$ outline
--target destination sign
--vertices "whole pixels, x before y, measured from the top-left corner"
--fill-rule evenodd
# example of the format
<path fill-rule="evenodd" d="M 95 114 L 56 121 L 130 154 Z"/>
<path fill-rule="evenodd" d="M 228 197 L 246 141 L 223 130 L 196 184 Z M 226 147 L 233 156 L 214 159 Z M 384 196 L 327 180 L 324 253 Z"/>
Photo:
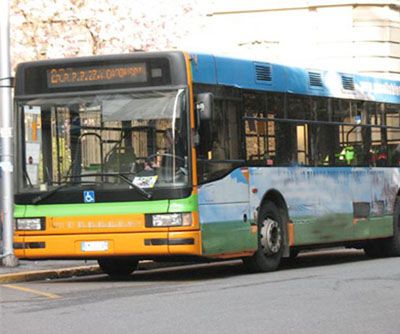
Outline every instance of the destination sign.
<path fill-rule="evenodd" d="M 51 68 L 47 70 L 47 82 L 48 88 L 73 87 L 78 86 L 101 85 L 129 83 L 143 83 L 147 81 L 147 71 L 145 63 L 131 63 L 129 64 L 103 65 L 99 66 L 75 67 L 69 67 Z"/>

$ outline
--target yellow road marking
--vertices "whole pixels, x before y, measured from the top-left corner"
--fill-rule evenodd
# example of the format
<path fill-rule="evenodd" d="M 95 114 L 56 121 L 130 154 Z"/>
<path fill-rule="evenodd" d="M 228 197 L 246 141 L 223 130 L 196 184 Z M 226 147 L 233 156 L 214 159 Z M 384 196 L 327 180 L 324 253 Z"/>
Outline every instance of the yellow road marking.
<path fill-rule="evenodd" d="M 41 291 L 25 287 L 8 284 L 4 285 L 1 285 L 4 287 L 30 293 L 37 295 L 44 296 L 50 299 L 56 299 L 61 298 L 61 296 L 54 294 Z"/>

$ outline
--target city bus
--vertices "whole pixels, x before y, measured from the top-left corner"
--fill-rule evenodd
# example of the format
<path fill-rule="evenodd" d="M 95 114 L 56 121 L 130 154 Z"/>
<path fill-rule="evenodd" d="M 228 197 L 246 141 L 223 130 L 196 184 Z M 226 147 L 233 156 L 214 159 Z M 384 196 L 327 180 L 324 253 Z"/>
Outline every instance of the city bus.
<path fill-rule="evenodd" d="M 371 257 L 400 256 L 399 210 L 400 160 L 400 82 L 326 70 L 299 68 L 257 60 L 173 51 L 73 58 L 22 63 L 17 67 L 15 86 L 15 255 L 22 259 L 96 259 L 103 271 L 111 276 L 130 275 L 142 260 L 183 261 L 241 259 L 248 270 L 262 272 L 275 270 L 284 258 L 294 258 L 300 251 L 324 247 L 342 247 L 362 249 Z"/>

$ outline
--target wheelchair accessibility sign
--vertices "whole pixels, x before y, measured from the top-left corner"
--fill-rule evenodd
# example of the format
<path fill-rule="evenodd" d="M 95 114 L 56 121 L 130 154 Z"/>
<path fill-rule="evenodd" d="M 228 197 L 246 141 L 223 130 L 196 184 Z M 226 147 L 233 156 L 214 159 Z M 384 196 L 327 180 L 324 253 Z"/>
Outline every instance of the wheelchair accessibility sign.
<path fill-rule="evenodd" d="M 84 203 L 95 203 L 95 192 L 93 191 L 84 191 L 83 194 Z"/>

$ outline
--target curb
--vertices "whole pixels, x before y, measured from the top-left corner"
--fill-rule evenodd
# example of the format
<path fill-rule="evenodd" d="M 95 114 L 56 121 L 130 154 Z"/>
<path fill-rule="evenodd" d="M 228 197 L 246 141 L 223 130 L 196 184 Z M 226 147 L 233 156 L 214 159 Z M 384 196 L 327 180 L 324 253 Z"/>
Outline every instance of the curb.
<path fill-rule="evenodd" d="M 101 269 L 96 265 L 94 266 L 87 266 L 73 267 L 57 269 L 45 270 L 31 271 L 2 274 L 0 276 L 0 284 L 24 282 L 47 279 L 66 278 L 76 276 L 94 275 L 102 273 Z"/>
<path fill-rule="evenodd" d="M 32 271 L 26 271 L 3 274 L 0 274 L 0 284 L 16 283 L 21 282 L 25 282 L 48 279 L 65 278 L 103 274 L 103 273 L 98 265 L 92 265 L 90 266 L 67 267 L 63 268 L 51 269 Z M 138 270 L 141 271 L 165 268 L 186 265 L 191 263 L 172 262 L 168 263 L 148 261 L 144 261 L 140 262 Z"/>

